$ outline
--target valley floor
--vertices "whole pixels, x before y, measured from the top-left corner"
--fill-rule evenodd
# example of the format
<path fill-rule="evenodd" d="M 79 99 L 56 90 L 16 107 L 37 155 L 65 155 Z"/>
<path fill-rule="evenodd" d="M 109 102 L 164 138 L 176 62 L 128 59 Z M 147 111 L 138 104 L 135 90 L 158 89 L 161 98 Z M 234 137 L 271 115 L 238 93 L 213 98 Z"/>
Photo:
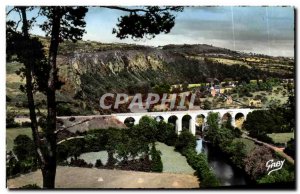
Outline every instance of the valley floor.
<path fill-rule="evenodd" d="M 176 188 L 199 188 L 199 183 L 197 177 L 192 175 L 183 174 L 161 173 L 151 173 L 131 171 L 113 170 L 102 169 L 92 168 L 83 168 L 73 167 L 57 166 L 56 184 L 56 188 L 114 188 L 114 189 L 118 188 L 122 189 L 123 188 L 169 188 L 169 189 Z M 37 184 L 38 186 L 42 186 L 42 175 L 40 170 L 34 172 L 23 175 L 19 177 L 7 180 L 7 186 L 9 189 L 18 188 L 25 185 L 30 184 Z"/>

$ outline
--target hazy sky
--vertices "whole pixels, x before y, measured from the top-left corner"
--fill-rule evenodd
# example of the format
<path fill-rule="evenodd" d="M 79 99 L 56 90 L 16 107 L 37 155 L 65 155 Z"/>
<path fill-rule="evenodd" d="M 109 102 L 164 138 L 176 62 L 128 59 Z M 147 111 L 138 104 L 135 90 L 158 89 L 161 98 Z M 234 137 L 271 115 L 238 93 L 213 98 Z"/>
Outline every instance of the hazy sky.
<path fill-rule="evenodd" d="M 216 46 L 248 52 L 261 53 L 276 56 L 285 56 L 294 57 L 294 9 L 291 7 L 186 7 L 183 12 L 177 13 L 176 22 L 174 27 L 169 34 L 161 34 L 150 40 L 146 39 L 141 41 L 134 41 L 129 38 L 124 40 L 119 40 L 112 33 L 112 29 L 116 25 L 118 17 L 129 13 L 121 11 L 94 7 L 89 9 L 85 19 L 87 24 L 86 29 L 87 33 L 83 36 L 85 40 L 94 40 L 107 43 L 112 42 L 132 43 L 155 46 L 170 44 L 210 44 Z M 45 35 L 38 27 L 33 27 L 32 33 L 41 35 Z M 15 12 L 8 17 L 15 19 L 19 17 Z M 38 22 L 42 22 L 45 18 L 39 18 Z M 32 16 L 36 15 L 37 11 L 33 11 Z"/>

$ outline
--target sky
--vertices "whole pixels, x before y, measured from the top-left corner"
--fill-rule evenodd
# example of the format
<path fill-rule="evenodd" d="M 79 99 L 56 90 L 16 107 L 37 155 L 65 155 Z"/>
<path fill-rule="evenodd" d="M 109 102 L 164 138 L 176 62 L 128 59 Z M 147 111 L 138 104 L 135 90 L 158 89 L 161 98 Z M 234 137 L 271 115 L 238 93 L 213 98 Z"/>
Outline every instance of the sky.
<path fill-rule="evenodd" d="M 106 43 L 129 43 L 153 46 L 160 46 L 170 44 L 207 44 L 239 51 L 265 54 L 275 56 L 281 56 L 294 57 L 294 7 L 253 7 L 221 6 L 219 7 L 185 7 L 184 11 L 176 14 L 175 25 L 169 34 L 161 34 L 150 40 L 146 39 L 137 41 L 130 38 L 123 40 L 117 38 L 112 34 L 112 30 L 116 25 L 120 16 L 128 14 L 127 12 L 122 11 L 96 7 L 90 7 L 85 17 L 86 25 L 86 32 L 83 37 L 84 40 L 89 40 L 98 41 Z M 45 35 L 37 25 L 31 29 L 31 34 Z M 20 16 L 16 13 L 11 13 L 7 18 L 17 20 Z M 29 18 L 37 15 L 37 9 L 29 13 Z M 46 19 L 40 16 L 36 23 L 41 23 Z"/>

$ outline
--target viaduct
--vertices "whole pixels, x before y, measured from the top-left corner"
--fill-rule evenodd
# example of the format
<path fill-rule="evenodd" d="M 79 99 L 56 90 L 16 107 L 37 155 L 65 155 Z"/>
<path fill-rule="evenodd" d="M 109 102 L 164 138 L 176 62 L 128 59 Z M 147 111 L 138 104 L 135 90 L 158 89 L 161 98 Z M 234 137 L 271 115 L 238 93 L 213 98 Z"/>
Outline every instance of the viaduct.
<path fill-rule="evenodd" d="M 140 119 L 144 116 L 149 116 L 154 118 L 157 120 L 163 120 L 166 122 L 171 122 L 173 119 L 173 123 L 177 126 L 175 128 L 177 133 L 181 133 L 183 126 L 183 119 L 189 121 L 189 130 L 192 134 L 196 134 L 196 126 L 200 125 L 196 122 L 197 118 L 201 118 L 202 117 L 204 121 L 204 126 L 209 112 L 211 112 L 218 113 L 221 119 L 231 117 L 232 124 L 235 128 L 236 124 L 235 120 L 243 117 L 245 121 L 246 120 L 248 113 L 256 109 L 216 109 L 214 110 L 198 110 L 180 111 L 158 112 L 152 112 L 130 113 L 122 113 L 112 114 L 112 115 L 123 123 L 130 122 L 134 124 L 138 124 Z"/>

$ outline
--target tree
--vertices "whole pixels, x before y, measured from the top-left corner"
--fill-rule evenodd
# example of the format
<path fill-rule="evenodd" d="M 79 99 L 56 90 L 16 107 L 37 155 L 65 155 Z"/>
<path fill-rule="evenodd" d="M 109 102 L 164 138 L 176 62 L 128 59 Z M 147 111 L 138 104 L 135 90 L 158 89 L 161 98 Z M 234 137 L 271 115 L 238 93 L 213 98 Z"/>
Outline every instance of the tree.
<path fill-rule="evenodd" d="M 23 7 L 14 7 L 14 9 L 21 14 L 20 22 L 22 20 L 23 25 L 22 28 L 22 32 L 17 32 L 17 26 L 15 22 L 11 21 L 7 21 L 7 56 L 9 60 L 11 56 L 16 55 L 19 61 L 24 64 L 25 68 L 21 68 L 19 72 L 21 76 L 26 78 L 26 83 L 25 88 L 23 87 L 20 89 L 25 92 L 27 96 L 29 112 L 30 112 L 31 127 L 36 151 L 38 155 L 39 162 L 43 171 L 44 165 L 46 162 L 43 154 L 40 136 L 39 137 L 38 131 L 38 127 L 36 115 L 35 110 L 35 106 L 33 94 L 35 89 L 33 80 L 32 76 L 33 74 L 36 81 L 35 82 L 40 90 L 43 90 L 45 82 L 42 80 L 47 80 L 48 75 L 47 72 L 47 65 L 45 65 L 45 58 L 43 52 L 42 45 L 37 38 L 30 38 L 29 33 L 29 25 L 32 21 L 27 20 L 26 10 L 29 9 L 30 10 L 33 8 Z"/>
<path fill-rule="evenodd" d="M 216 145 L 217 140 L 217 136 L 216 135 L 219 128 L 219 124 L 218 124 L 220 119 L 218 113 L 209 112 L 207 119 L 207 125 L 204 130 L 204 137 L 208 142 L 209 140 L 212 144 Z"/>
<path fill-rule="evenodd" d="M 42 16 L 44 16 L 48 19 L 40 26 L 47 36 L 50 35 L 50 46 L 46 64 L 42 66 L 45 71 L 41 71 L 39 75 L 45 73 L 38 82 L 42 87 L 39 88 L 46 94 L 47 100 L 47 124 L 44 130 L 45 142 L 42 150 L 41 139 L 38 134 L 34 100 L 33 97 L 32 77 L 33 67 L 33 60 L 37 59 L 35 55 L 32 56 L 24 51 L 29 51 L 31 47 L 27 44 L 20 44 L 27 47 L 19 49 L 25 53 L 17 56 L 24 63 L 25 67 L 26 82 L 26 92 L 29 105 L 31 124 L 36 150 L 39 156 L 43 178 L 43 188 L 55 188 L 56 160 L 56 117 L 57 113 L 56 104 L 57 106 L 55 91 L 61 88 L 62 83 L 58 79 L 58 70 L 56 62 L 59 44 L 65 40 L 70 40 L 75 41 L 81 39 L 85 30 L 85 23 L 84 18 L 88 9 L 85 7 L 47 6 L 45 7 L 40 7 Z M 158 34 L 162 32 L 167 33 L 171 30 L 175 23 L 175 16 L 171 13 L 182 11 L 183 7 L 175 7 L 167 6 L 163 7 L 153 6 L 148 6 L 144 8 L 132 9 L 123 7 L 103 6 L 105 8 L 122 10 L 129 13 L 129 15 L 121 16 L 117 25 L 117 29 L 112 30 L 118 38 L 123 39 L 128 37 L 141 39 L 145 36 L 149 36 L 153 38 Z M 23 40 L 29 41 L 30 37 L 28 32 L 29 26 L 34 20 L 28 22 L 26 15 L 26 7 L 15 7 L 6 14 L 9 14 L 12 10 L 16 10 L 22 13 L 23 27 Z M 11 23 L 7 26 L 11 26 L 16 23 Z M 29 11 L 34 8 L 30 7 Z M 17 31 L 16 27 L 13 31 Z M 39 57 L 37 61 L 41 61 Z M 39 51 L 43 50 L 40 47 Z M 13 28 L 6 28 L 9 30 Z"/>
<path fill-rule="evenodd" d="M 244 165 L 243 159 L 245 158 L 247 154 L 246 151 L 246 146 L 242 141 L 238 139 L 234 139 L 226 148 L 226 152 L 230 154 L 231 155 L 230 158 L 233 163 L 238 167 L 242 169 Z"/>
<path fill-rule="evenodd" d="M 170 146 L 174 146 L 174 145 L 176 142 L 178 136 L 174 129 L 174 126 L 172 124 L 168 123 L 165 122 L 161 120 L 161 121 L 157 123 L 157 129 L 156 140 L 164 143 Z"/>
<path fill-rule="evenodd" d="M 206 110 L 210 110 L 212 107 L 212 103 L 210 101 L 206 100 L 205 100 L 203 104 L 203 109 Z"/>
<path fill-rule="evenodd" d="M 139 124 L 135 127 L 138 128 L 138 132 L 140 133 L 140 137 L 144 137 L 144 142 L 145 140 L 148 144 L 153 143 L 156 141 L 157 131 L 158 131 L 156 121 L 152 118 L 147 116 L 143 116 L 139 121 Z"/>
<path fill-rule="evenodd" d="M 34 145 L 33 141 L 27 136 L 25 135 L 18 135 L 16 138 L 15 137 L 13 150 L 14 152 L 17 156 L 19 160 L 25 160 L 29 158 L 31 160 L 33 159 L 31 158 L 36 158 L 35 152 Z"/>
<path fill-rule="evenodd" d="M 295 181 L 295 176 L 294 172 L 290 173 L 287 169 L 283 168 L 283 169 L 274 172 L 268 175 L 264 176 L 260 179 L 258 181 L 259 184 L 276 183 L 282 183 Z"/>
<path fill-rule="evenodd" d="M 40 13 L 48 19 L 41 26 L 42 30 L 46 31 L 46 35 L 50 35 L 50 46 L 48 56 L 49 76 L 47 84 L 46 97 L 47 95 L 47 126 L 45 130 L 46 144 L 48 149 L 45 153 L 46 162 L 44 170 L 42 170 L 43 178 L 43 184 L 44 188 L 55 188 L 56 160 L 56 114 L 56 90 L 60 88 L 62 84 L 58 79 L 58 71 L 56 63 L 57 56 L 59 43 L 65 40 L 70 40 L 75 41 L 81 39 L 85 30 L 84 31 L 85 23 L 84 18 L 87 11 L 87 7 L 68 7 L 56 6 L 54 7 L 41 7 L 42 12 Z"/>
<path fill-rule="evenodd" d="M 188 131 L 182 131 L 178 137 L 178 138 L 175 145 L 175 149 L 183 154 L 185 154 L 186 151 L 191 148 L 191 149 L 195 149 L 196 145 L 196 139 L 194 135 Z"/>
<path fill-rule="evenodd" d="M 153 143 L 152 146 L 150 153 L 151 153 L 151 160 L 152 158 L 151 167 L 151 171 L 154 172 L 162 172 L 163 168 L 163 165 L 160 154 L 161 155 L 160 151 L 157 151 L 155 145 L 155 143 Z"/>
<path fill-rule="evenodd" d="M 266 173 L 267 169 L 266 166 L 266 162 L 273 158 L 273 155 L 271 150 L 265 146 L 258 146 L 260 147 L 256 147 L 244 160 L 245 164 L 245 171 L 255 180 L 257 179 Z"/>
<path fill-rule="evenodd" d="M 295 150 L 296 146 L 295 144 L 295 140 L 296 139 L 292 138 L 287 142 L 287 146 L 284 150 L 284 152 L 290 156 L 294 159 L 295 159 L 295 152 L 296 154 Z"/>

